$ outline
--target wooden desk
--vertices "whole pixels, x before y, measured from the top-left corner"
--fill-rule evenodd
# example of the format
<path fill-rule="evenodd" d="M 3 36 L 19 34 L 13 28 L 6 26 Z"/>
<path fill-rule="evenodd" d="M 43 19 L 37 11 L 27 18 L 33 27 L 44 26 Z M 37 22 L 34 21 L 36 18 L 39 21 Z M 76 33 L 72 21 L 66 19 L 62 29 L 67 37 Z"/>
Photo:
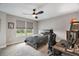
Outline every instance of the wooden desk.
<path fill-rule="evenodd" d="M 79 50 L 74 52 L 70 52 L 65 50 L 65 46 L 64 48 L 60 43 L 58 43 L 54 46 L 53 47 L 53 48 L 65 54 L 67 54 L 71 56 L 79 56 Z"/>

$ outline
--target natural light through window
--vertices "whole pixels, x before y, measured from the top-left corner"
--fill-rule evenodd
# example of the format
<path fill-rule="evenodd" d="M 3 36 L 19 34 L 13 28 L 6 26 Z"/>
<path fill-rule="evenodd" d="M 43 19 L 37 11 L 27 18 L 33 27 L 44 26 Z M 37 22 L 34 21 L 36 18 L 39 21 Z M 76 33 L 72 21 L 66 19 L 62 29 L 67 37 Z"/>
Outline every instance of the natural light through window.
<path fill-rule="evenodd" d="M 22 21 L 18 20 L 17 22 L 16 20 L 16 37 L 25 36 L 29 36 L 33 34 L 33 30 L 32 32 L 33 28 L 33 23 L 29 22 Z"/>

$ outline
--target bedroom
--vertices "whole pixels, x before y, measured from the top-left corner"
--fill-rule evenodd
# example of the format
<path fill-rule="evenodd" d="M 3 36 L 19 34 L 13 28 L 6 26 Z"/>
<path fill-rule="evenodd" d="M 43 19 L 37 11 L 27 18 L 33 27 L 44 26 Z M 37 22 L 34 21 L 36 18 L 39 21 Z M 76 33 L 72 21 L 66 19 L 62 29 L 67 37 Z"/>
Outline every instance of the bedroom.
<path fill-rule="evenodd" d="M 71 19 L 75 17 L 78 21 L 79 17 L 79 3 L 18 3 L 20 4 L 16 3 L 0 3 L 0 55 L 15 55 L 13 56 L 17 55 L 21 56 L 23 55 L 25 56 L 32 55 L 30 56 L 35 55 L 33 56 L 40 55 L 38 56 L 42 55 L 42 52 L 46 54 L 43 54 L 44 55 L 48 55 L 46 53 L 47 53 L 47 49 L 45 52 L 44 50 L 48 48 L 44 46 L 43 47 L 37 50 L 29 45 L 25 45 L 27 44 L 24 42 L 26 38 L 31 37 L 33 37 L 35 41 L 33 42 L 39 42 L 41 41 L 37 41 L 36 37 L 37 37 L 41 38 L 42 36 L 41 32 L 42 33 L 43 33 L 47 32 L 49 29 L 53 29 L 56 34 L 56 41 L 59 42 L 61 40 L 66 40 L 66 30 L 69 30 L 70 24 Z M 43 11 L 43 12 L 38 14 L 39 11 Z M 36 13 L 38 13 L 35 15 L 33 14 Z M 34 9 L 37 11 L 32 10 Z M 43 41 L 45 41 L 44 38 Z M 30 50 L 30 51 L 27 50 L 31 49 Z M 42 51 L 40 52 L 40 50 Z M 35 17 L 36 16 L 38 17 Z M 47 41 L 46 42 L 47 44 Z"/>

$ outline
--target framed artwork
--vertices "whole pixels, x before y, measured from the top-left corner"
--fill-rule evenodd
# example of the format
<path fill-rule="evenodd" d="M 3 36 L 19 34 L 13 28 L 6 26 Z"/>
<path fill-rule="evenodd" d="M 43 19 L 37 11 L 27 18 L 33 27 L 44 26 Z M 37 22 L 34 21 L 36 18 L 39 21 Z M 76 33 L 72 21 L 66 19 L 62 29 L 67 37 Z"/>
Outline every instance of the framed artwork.
<path fill-rule="evenodd" d="M 8 29 L 14 29 L 14 23 L 12 22 L 8 22 Z"/>

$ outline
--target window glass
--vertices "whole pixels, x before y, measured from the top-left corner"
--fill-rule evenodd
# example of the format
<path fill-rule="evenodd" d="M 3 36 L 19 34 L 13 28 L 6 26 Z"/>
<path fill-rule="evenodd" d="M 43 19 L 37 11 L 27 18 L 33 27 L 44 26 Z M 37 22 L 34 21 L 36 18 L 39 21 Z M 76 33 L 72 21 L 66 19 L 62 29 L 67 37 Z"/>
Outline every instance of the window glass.
<path fill-rule="evenodd" d="M 17 20 L 16 23 L 16 37 L 21 36 L 28 36 L 32 35 L 33 25 L 33 23 L 31 22 L 27 22 L 19 20 Z"/>
<path fill-rule="evenodd" d="M 16 29 L 16 34 L 17 38 L 19 36 L 25 36 L 26 34 L 25 29 Z"/>
<path fill-rule="evenodd" d="M 26 32 L 27 36 L 33 35 L 32 34 L 32 29 L 26 29 Z"/>

